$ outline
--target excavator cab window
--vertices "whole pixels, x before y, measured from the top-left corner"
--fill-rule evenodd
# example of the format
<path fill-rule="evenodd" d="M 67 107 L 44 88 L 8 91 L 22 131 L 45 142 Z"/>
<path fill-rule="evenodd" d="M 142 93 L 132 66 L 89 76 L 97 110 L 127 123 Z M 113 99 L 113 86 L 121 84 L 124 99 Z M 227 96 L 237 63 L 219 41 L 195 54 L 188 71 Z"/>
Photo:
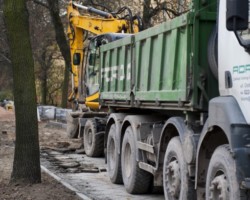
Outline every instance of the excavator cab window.
<path fill-rule="evenodd" d="M 89 65 L 95 65 L 96 53 L 90 53 L 89 56 Z"/>
<path fill-rule="evenodd" d="M 99 86 L 99 59 L 100 61 L 99 54 L 99 47 L 97 44 L 96 38 L 90 41 L 90 42 L 88 50 L 88 56 L 86 68 L 86 74 L 87 92 L 88 94 L 86 95 L 92 95 L 99 91 Z"/>
<path fill-rule="evenodd" d="M 100 60 L 100 46 L 101 46 L 113 41 L 118 40 L 125 37 L 131 36 L 131 34 L 104 34 L 92 38 L 89 43 L 87 55 L 87 61 L 85 67 L 85 73 L 86 81 L 85 83 L 87 91 L 87 96 L 93 95 L 99 91 L 99 72 L 100 68 L 99 64 Z"/>

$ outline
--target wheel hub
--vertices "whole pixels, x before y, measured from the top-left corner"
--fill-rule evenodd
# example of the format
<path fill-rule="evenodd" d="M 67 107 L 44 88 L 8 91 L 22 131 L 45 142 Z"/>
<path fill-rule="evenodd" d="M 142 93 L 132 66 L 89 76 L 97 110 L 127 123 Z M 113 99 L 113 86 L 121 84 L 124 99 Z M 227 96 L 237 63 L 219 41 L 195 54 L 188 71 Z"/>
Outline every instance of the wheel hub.
<path fill-rule="evenodd" d="M 166 179 L 167 189 L 170 195 L 174 198 L 178 199 L 179 197 L 180 190 L 181 186 L 181 177 L 179 164 L 177 160 L 173 160 L 175 161 L 172 161 L 168 164 L 166 173 L 167 177 Z"/>
<path fill-rule="evenodd" d="M 227 178 L 223 173 L 222 175 L 215 177 L 212 181 L 209 188 L 210 195 L 209 196 L 209 200 L 225 200 L 229 199 L 229 189 L 228 185 Z"/>

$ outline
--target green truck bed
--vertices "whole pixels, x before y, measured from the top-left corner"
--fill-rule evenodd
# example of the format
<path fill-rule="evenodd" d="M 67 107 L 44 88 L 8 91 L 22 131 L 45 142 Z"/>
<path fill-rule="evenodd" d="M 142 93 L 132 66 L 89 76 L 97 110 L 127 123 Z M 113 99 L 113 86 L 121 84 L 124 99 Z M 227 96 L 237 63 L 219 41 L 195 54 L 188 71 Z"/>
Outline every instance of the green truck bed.
<path fill-rule="evenodd" d="M 134 35 L 105 45 L 101 47 L 101 55 L 100 96 L 101 104 L 106 106 L 121 107 L 159 109 L 190 110 L 206 110 L 208 100 L 218 94 L 217 87 L 217 82 L 211 73 L 208 65 L 207 56 L 207 45 L 211 31 L 215 25 L 216 13 L 205 10 L 199 13 L 198 19 L 195 12 L 189 12 L 178 17 L 172 20 Z"/>

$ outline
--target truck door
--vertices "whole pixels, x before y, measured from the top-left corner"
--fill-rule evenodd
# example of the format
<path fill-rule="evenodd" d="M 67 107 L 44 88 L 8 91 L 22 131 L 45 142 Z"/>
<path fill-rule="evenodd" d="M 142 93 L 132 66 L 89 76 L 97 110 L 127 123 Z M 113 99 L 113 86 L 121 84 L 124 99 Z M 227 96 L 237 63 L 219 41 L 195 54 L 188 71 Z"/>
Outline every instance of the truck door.
<path fill-rule="evenodd" d="M 231 31 L 227 29 L 228 24 L 227 23 L 228 18 L 227 13 L 229 10 L 228 5 L 229 1 L 221 0 L 219 8 L 218 38 L 218 68 L 219 86 L 220 96 L 233 96 L 237 101 L 248 124 L 250 124 L 250 112 L 248 112 L 250 105 L 250 49 L 247 47 L 250 46 L 250 30 L 249 26 L 243 30 Z M 244 8 L 242 4 L 244 1 L 235 1 L 235 4 Z M 249 6 L 250 0 L 248 3 L 247 9 Z M 249 25 L 249 18 L 247 22 Z"/>

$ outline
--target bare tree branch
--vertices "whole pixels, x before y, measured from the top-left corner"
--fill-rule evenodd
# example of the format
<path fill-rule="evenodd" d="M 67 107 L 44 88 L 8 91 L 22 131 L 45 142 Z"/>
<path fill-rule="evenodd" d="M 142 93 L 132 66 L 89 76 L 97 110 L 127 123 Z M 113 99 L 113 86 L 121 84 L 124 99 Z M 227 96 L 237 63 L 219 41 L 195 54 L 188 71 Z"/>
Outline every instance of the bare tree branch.
<path fill-rule="evenodd" d="M 188 11 L 186 10 L 182 12 L 178 12 L 175 10 L 171 8 L 167 7 L 166 3 L 164 2 L 162 3 L 157 3 L 157 8 L 156 6 L 153 10 L 152 8 L 151 11 L 149 15 L 151 17 L 155 16 L 156 15 L 161 11 L 163 10 L 164 11 L 168 13 L 169 13 L 169 12 L 175 16 L 179 16 Z"/>

